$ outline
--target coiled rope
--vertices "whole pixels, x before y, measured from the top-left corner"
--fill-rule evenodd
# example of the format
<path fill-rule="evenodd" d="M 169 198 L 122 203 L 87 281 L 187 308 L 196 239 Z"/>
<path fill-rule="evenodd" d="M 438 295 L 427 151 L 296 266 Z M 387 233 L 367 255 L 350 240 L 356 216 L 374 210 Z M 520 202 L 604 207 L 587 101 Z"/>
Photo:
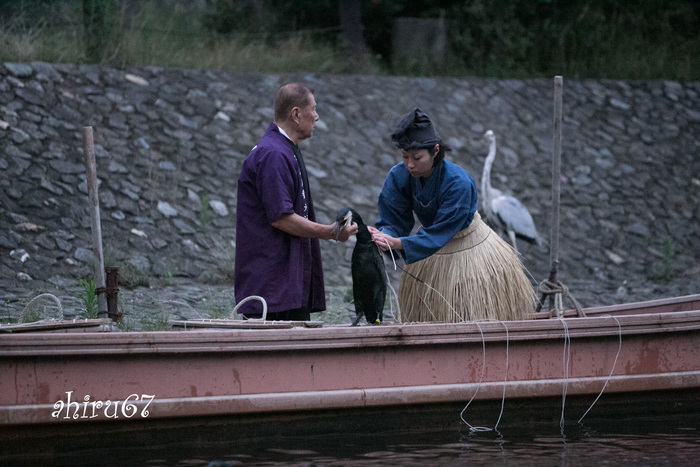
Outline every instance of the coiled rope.
<path fill-rule="evenodd" d="M 262 296 L 251 295 L 242 300 L 235 306 L 230 315 L 228 319 L 234 320 L 237 312 L 240 307 L 245 303 L 251 300 L 258 300 L 262 302 L 263 309 L 262 318 L 248 318 L 247 322 L 248 321 L 265 322 L 267 314 L 267 305 L 265 300 Z"/>
<path fill-rule="evenodd" d="M 56 303 L 58 310 L 58 315 L 49 319 L 56 321 L 64 319 L 63 309 L 62 305 L 60 301 L 55 295 L 48 293 L 44 293 L 35 297 L 28 302 L 23 309 L 20 315 L 19 320 L 20 323 L 24 323 L 26 318 L 27 311 L 32 303 L 38 300 L 43 298 L 47 298 L 51 299 Z"/>

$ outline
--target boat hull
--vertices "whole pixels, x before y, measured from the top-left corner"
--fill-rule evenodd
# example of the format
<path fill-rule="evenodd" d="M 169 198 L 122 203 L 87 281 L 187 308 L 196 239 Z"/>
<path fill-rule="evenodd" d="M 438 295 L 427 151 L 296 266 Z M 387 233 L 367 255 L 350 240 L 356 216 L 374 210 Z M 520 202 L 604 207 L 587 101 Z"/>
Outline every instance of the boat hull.
<path fill-rule="evenodd" d="M 63 425 L 193 419 L 221 416 L 254 417 L 305 414 L 330 410 L 377 410 L 441 404 L 474 404 L 539 400 L 551 406 L 578 399 L 591 403 L 603 392 L 600 401 L 619 393 L 630 399 L 667 392 L 681 395 L 689 403 L 697 403 L 700 393 L 700 295 L 680 300 L 655 301 L 656 307 L 630 305 L 609 315 L 602 308 L 584 318 L 449 324 L 428 324 L 245 330 L 212 330 L 173 332 L 52 334 L 30 333 L 3 335 L 0 342 L 0 424 L 18 426 Z"/>

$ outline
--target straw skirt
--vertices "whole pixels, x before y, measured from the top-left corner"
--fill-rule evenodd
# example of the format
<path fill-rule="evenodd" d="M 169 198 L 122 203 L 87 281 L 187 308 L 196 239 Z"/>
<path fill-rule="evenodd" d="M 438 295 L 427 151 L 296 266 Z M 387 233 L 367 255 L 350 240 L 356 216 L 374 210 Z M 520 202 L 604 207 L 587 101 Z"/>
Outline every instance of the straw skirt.
<path fill-rule="evenodd" d="M 435 322 L 456 322 L 491 319 L 504 320 L 526 319 L 527 315 L 532 312 L 536 297 L 533 287 L 525 274 L 523 265 L 514 249 L 481 220 L 478 211 L 469 227 L 461 231 L 444 247 L 428 258 L 405 266 L 399 285 L 399 305 L 404 322 L 430 321 Z"/>

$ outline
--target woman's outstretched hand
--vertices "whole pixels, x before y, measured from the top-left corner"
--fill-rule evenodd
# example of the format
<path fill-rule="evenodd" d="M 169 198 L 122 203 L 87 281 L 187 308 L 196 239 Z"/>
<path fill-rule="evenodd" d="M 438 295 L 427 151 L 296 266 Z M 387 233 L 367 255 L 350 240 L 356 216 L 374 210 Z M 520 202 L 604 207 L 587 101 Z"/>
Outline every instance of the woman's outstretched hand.
<path fill-rule="evenodd" d="M 375 243 L 381 251 L 387 251 L 393 249 L 402 249 L 401 241 L 400 238 L 393 237 L 384 233 L 373 227 L 367 226 L 372 236 L 372 238 Z"/>

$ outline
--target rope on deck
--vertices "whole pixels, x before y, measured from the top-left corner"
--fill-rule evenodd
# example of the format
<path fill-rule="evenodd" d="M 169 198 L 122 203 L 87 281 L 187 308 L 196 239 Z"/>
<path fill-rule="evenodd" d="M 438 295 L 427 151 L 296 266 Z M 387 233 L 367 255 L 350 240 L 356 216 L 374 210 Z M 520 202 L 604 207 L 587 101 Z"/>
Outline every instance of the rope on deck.
<path fill-rule="evenodd" d="M 20 323 L 24 323 L 27 316 L 27 311 L 34 302 L 40 299 L 45 298 L 49 298 L 53 300 L 56 304 L 59 312 L 57 317 L 50 318 L 54 320 L 59 320 L 63 319 L 63 310 L 62 305 L 59 299 L 54 295 L 49 293 L 45 293 L 37 296 L 30 300 L 25 306 L 20 315 L 19 320 Z"/>
<path fill-rule="evenodd" d="M 246 321 L 260 321 L 264 322 L 266 320 L 267 312 L 267 305 L 265 300 L 262 296 L 251 295 L 240 301 L 234 308 L 231 313 L 229 318 L 233 320 L 235 319 L 236 313 L 241 306 L 245 303 L 251 300 L 258 300 L 262 302 L 263 309 L 262 318 L 250 318 Z"/>

